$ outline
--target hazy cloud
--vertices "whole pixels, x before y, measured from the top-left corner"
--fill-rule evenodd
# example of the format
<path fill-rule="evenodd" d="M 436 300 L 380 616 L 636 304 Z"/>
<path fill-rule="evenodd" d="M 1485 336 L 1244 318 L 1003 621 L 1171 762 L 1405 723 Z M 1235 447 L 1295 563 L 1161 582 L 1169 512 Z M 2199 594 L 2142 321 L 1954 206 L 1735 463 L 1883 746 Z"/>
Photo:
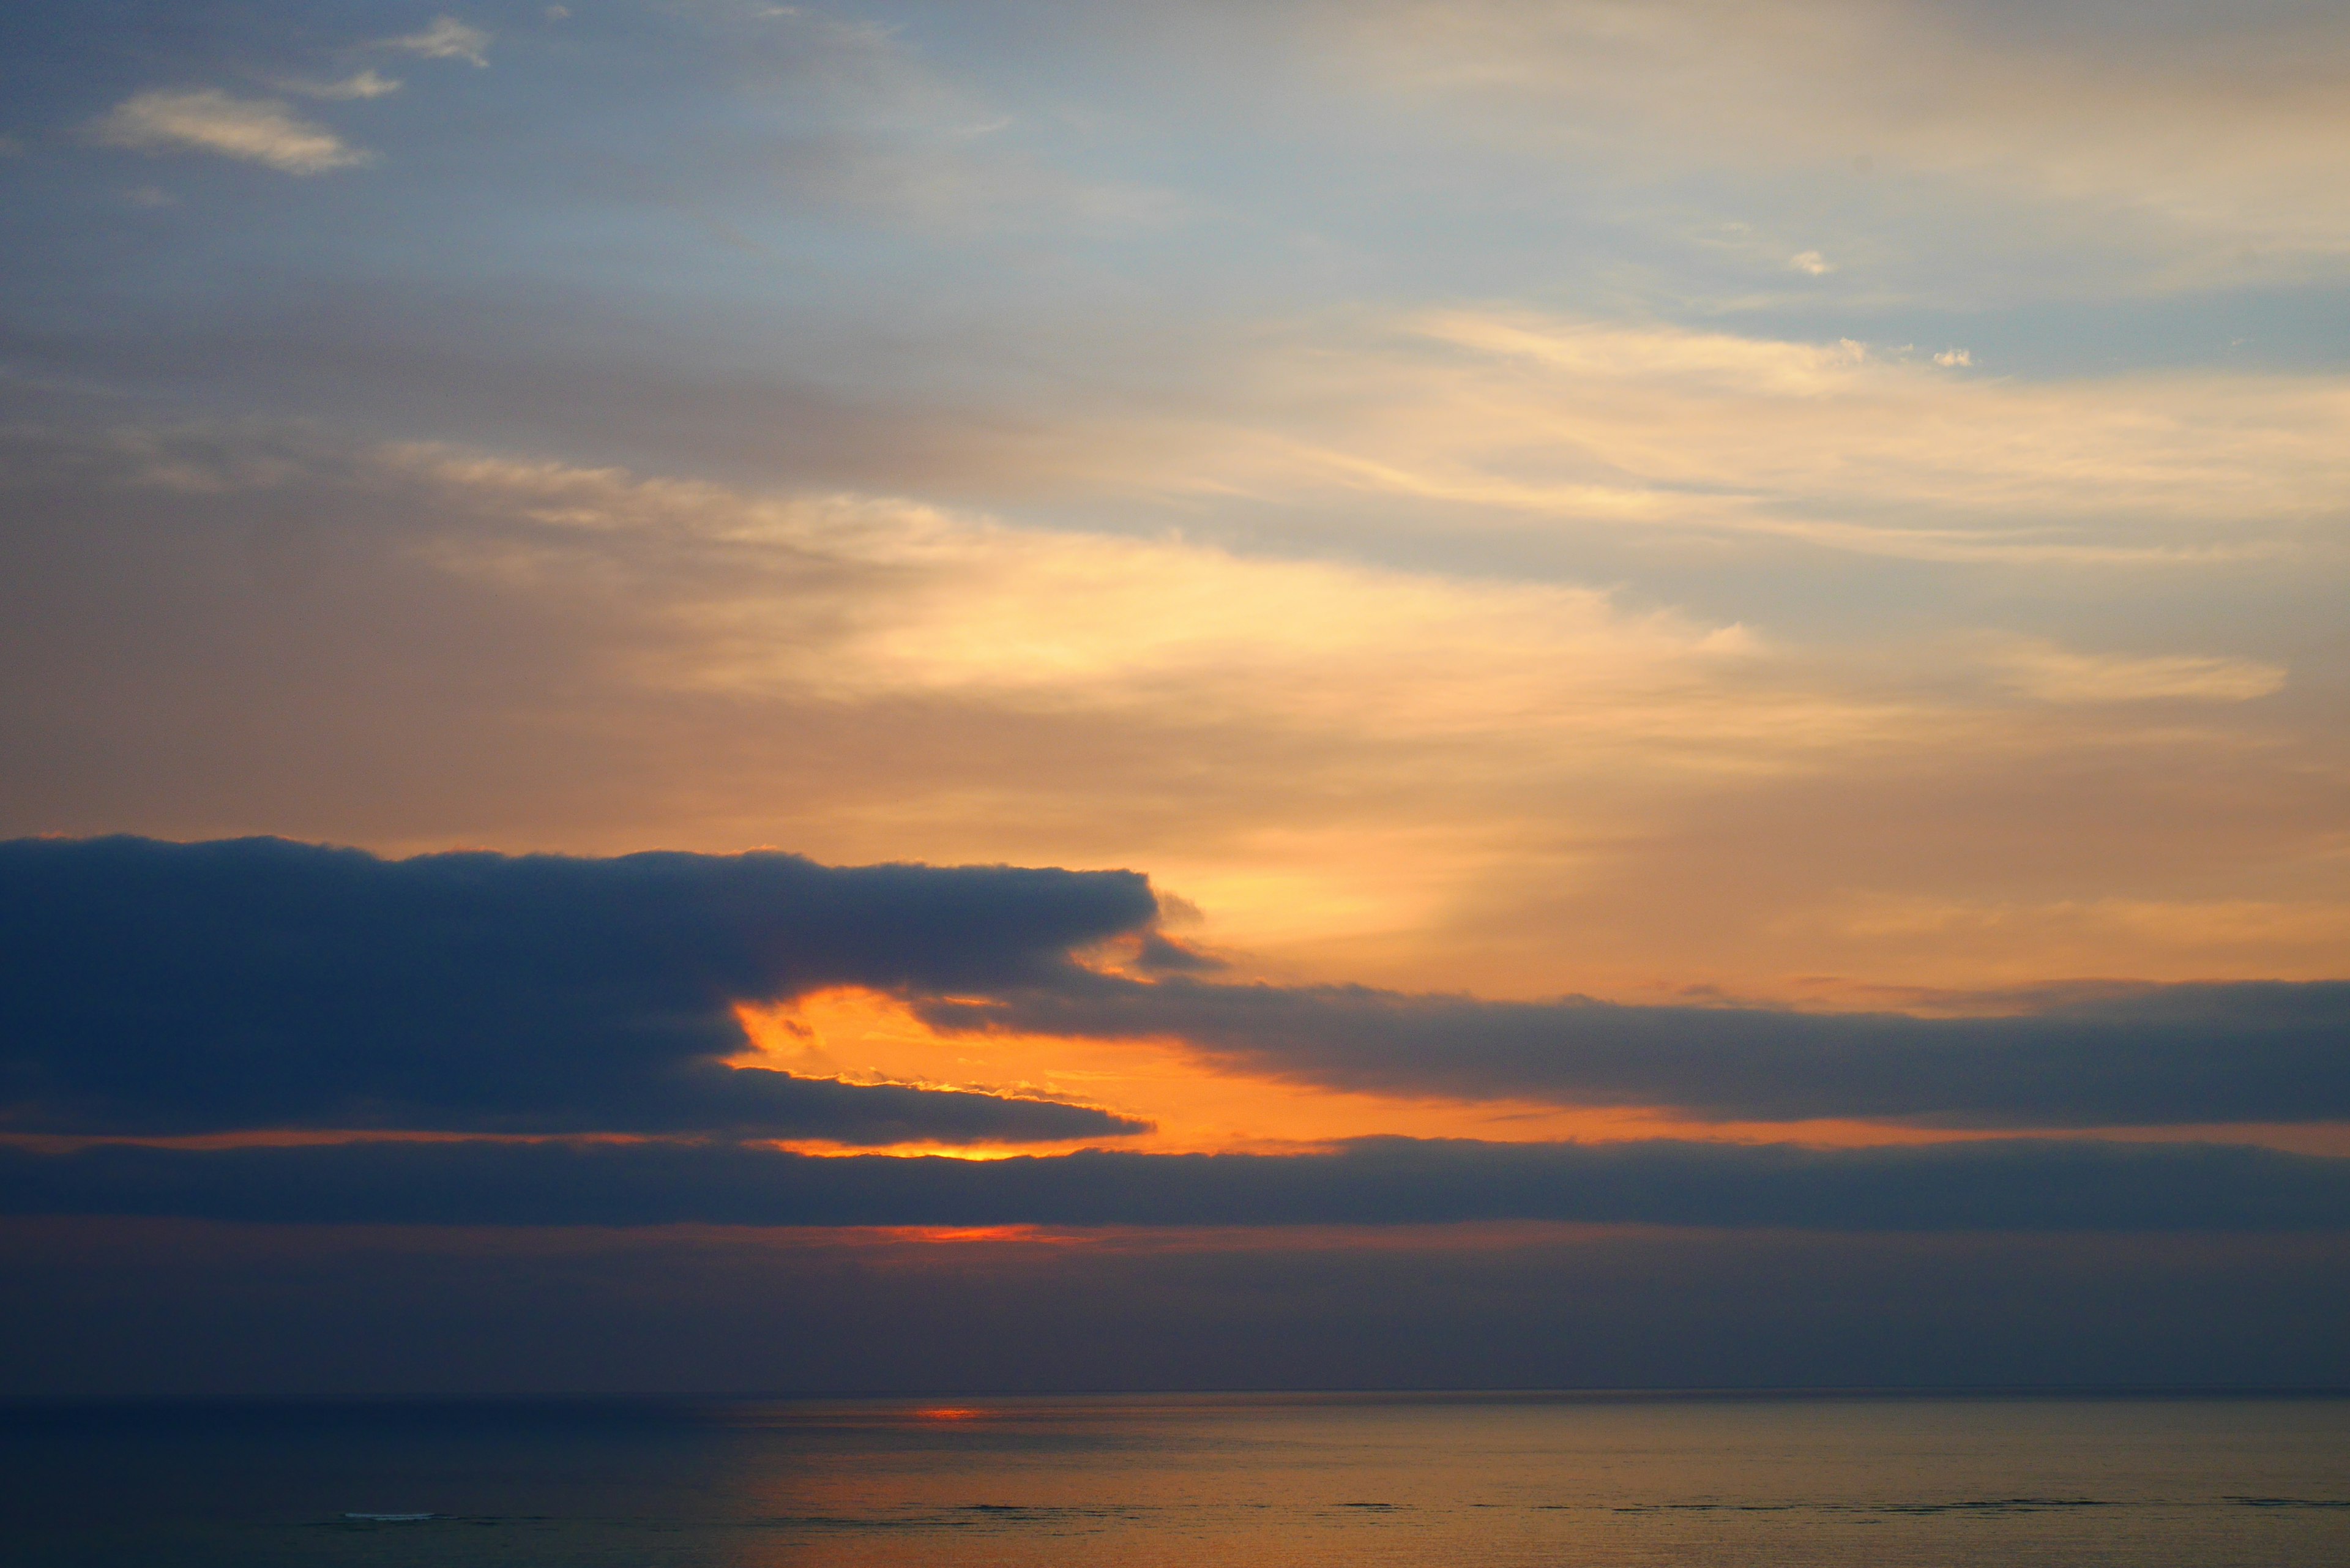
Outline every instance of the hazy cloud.
<path fill-rule="evenodd" d="M 238 99 L 214 88 L 150 90 L 126 99 L 92 125 L 92 136 L 104 145 L 150 151 L 200 151 L 261 164 L 293 174 L 316 174 L 368 162 L 372 155 L 352 148 L 328 129 L 300 119 L 283 101 Z"/>
<path fill-rule="evenodd" d="M 2006 202 L 2000 224 L 2011 244 L 2049 236 L 2052 213 L 2067 207 L 2148 223 L 2178 259 L 2199 244 L 2209 249 L 2173 276 L 2208 275 L 2232 242 L 2253 239 L 2318 266 L 2350 244 L 2341 82 L 2350 38 L 2338 10 L 2293 3 L 2150 16 L 2145 9 L 2080 3 L 2013 7 L 1946 0 L 1803 0 L 1761 12 L 1715 0 L 1671 0 L 1632 7 L 1604 0 L 1396 0 L 1351 11 L 1348 64 L 1391 91 L 1439 105 L 1490 138 L 1529 151 L 1609 161 L 1631 178 L 1704 168 L 1853 191 L 1855 165 Z"/>
<path fill-rule="evenodd" d="M 2017 639 L 1995 646 L 1988 659 L 2016 690 L 2048 701 L 2069 703 L 2177 699 L 2238 702 L 2273 694 L 2284 687 L 2288 672 L 2282 668 L 2249 659 L 2175 655 L 2140 657 L 2085 654 L 2027 639 Z"/>
<path fill-rule="evenodd" d="M 370 68 L 360 70 L 347 78 L 336 81 L 317 82 L 288 79 L 276 84 L 285 90 L 317 99 L 332 100 L 369 99 L 395 93 L 404 86 L 400 80 L 384 77 Z"/>
<path fill-rule="evenodd" d="M 1793 975 L 1955 987 L 2080 975 L 2322 979 L 2340 972 L 2344 819 L 2324 644 L 2232 611 L 2088 626 L 2011 605 L 1998 618 L 2043 635 L 1966 630 L 1981 602 L 1822 636 L 1794 601 L 1753 603 L 1769 619 L 1740 626 L 1723 609 L 1748 601 L 1744 566 L 1699 597 L 1593 587 L 1567 571 L 1527 579 L 1013 522 L 853 489 L 773 491 L 441 447 L 364 448 L 285 425 L 194 422 L 7 432 L 5 465 L 25 525 L 5 538 L 0 677 L 24 753 L 3 811 L 16 832 L 138 830 L 193 838 L 266 829 L 411 851 L 460 842 L 618 850 L 785 844 L 824 859 L 1141 866 L 1209 910 L 1203 942 L 1291 976 L 1524 996 L 1571 988 L 1627 998 L 1696 976 L 1778 998 Z M 1791 377 L 1778 407 L 1833 426 L 1874 417 L 1882 386 L 1818 400 L 1802 391 L 1807 361 L 1765 354 L 1752 373 Z M 1825 599 L 1896 603 L 1929 568 L 1871 565 Z M 2223 576 L 2158 572 L 2167 592 L 2248 594 L 2245 566 Z M 2062 550 L 2044 528 L 2012 538 L 1933 536 L 1952 549 Z M 1733 358 L 1734 340 L 1696 344 L 1692 383 Z M 2097 548 L 2144 549 L 2153 525 L 2093 535 Z M 2048 441 L 2078 436 L 2061 400 L 2043 409 Z M 1726 437 L 1772 408 L 1738 401 L 1715 422 Z M 1920 363 L 1889 368 L 1929 384 L 1960 379 Z M 1392 461 L 1426 435 L 1398 419 Z M 1706 405 L 1659 404 L 1659 429 Z M 1777 557 L 1790 582 L 1825 566 Z"/>
<path fill-rule="evenodd" d="M 431 59 L 460 59 L 477 67 L 487 67 L 486 51 L 493 39 L 492 34 L 443 15 L 436 18 L 425 28 L 414 34 L 379 40 L 374 47 L 406 53 Z"/>

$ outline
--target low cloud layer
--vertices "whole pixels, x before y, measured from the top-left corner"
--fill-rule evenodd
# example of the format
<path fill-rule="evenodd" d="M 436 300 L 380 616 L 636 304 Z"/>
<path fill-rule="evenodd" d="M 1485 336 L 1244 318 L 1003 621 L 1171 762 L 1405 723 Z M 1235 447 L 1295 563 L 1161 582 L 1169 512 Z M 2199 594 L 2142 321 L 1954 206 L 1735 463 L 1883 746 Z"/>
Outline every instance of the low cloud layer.
<path fill-rule="evenodd" d="M 2182 984 L 2049 1002 L 2033 1011 L 1997 1017 L 1929 1018 L 1892 1012 L 1826 1014 L 1746 1007 L 1627 1006 L 1576 998 L 1537 1003 L 1402 994 L 1359 987 L 1217 986 L 1173 977 L 1153 985 L 1088 976 L 1080 987 L 1029 992 L 1004 1002 L 940 1002 L 925 1009 L 934 1024 L 1086 1036 L 1179 1038 L 1227 1069 L 1362 1092 L 1596 1106 L 1662 1106 L 1723 1121 L 1858 1117 L 1972 1127 L 2068 1127 L 2333 1120 L 2350 1117 L 2350 982 Z"/>
<path fill-rule="evenodd" d="M 459 853 L 390 862 L 361 852 L 260 839 L 187 845 L 118 837 L 0 844 L 0 1130 L 151 1137 L 286 1127 L 554 1135 L 598 1132 L 896 1142 L 1076 1139 L 1131 1133 L 1142 1125 L 1088 1106 L 910 1087 L 853 1085 L 725 1064 L 750 1046 L 733 1009 L 847 986 L 899 996 L 944 1031 L 1177 1043 L 1211 1071 L 1385 1096 L 1669 1109 L 1720 1121 L 1871 1120 L 1946 1127 L 2059 1128 L 2350 1119 L 2350 982 L 2197 984 L 2025 994 L 2002 1016 L 1929 1017 L 1717 1006 L 1631 1006 L 1577 998 L 1528 1003 L 1340 987 L 1217 983 L 1172 971 L 1149 984 L 1084 968 L 1073 952 L 1152 931 L 1159 904 L 1140 874 L 905 866 L 833 869 L 789 855 L 637 855 L 610 859 Z"/>
<path fill-rule="evenodd" d="M 635 1226 L 690 1222 L 757 1226 L 1203 1226 L 1396 1225 L 1523 1220 L 1834 1231 L 2288 1231 L 2350 1229 L 2350 1161 L 2231 1147 L 2020 1140 L 1848 1150 L 1662 1141 L 1609 1145 L 1509 1145 L 1380 1138 L 1357 1141 L 1331 1155 L 1152 1155 L 1097 1151 L 983 1161 L 872 1156 L 821 1158 L 741 1146 L 492 1141 L 382 1142 L 203 1150 L 99 1144 L 68 1155 L 0 1149 L 0 1207 L 16 1215 L 137 1215 L 271 1222 L 528 1226 Z"/>
<path fill-rule="evenodd" d="M 1131 873 L 890 866 L 837 870 L 786 855 L 641 855 L 607 860 L 463 853 L 388 862 L 364 853 L 262 839 L 190 845 L 115 839 L 15 841 L 0 850 L 0 1127 L 16 1132 L 184 1134 L 241 1129 L 326 1127 L 491 1132 L 682 1132 L 884 1143 L 926 1138 L 1011 1141 L 1115 1136 L 1139 1126 L 1088 1107 L 896 1087 L 857 1087 L 723 1065 L 746 1044 L 731 1003 L 842 982 L 937 992 L 1045 981 L 1074 971 L 1067 950 L 1148 924 L 1157 910 L 1146 879 Z"/>
<path fill-rule="evenodd" d="M 20 1397 L 296 1396 L 819 1391 L 823 1392 L 1313 1388 L 1648 1388 L 2155 1386 L 2325 1387 L 2350 1385 L 2350 1340 L 2340 1332 L 2350 1258 L 2324 1235 L 1734 1233 L 1542 1226 L 1365 1231 L 1048 1233 L 942 1242 L 931 1234 L 705 1228 L 491 1230 L 249 1225 L 183 1220 L 0 1220 L 0 1386 Z M 452 1419 L 546 1419 L 506 1400 Z M 295 1441 L 315 1435 L 313 1410 L 286 1417 Z M 576 1427 L 583 1411 L 568 1397 L 555 1417 Z"/>

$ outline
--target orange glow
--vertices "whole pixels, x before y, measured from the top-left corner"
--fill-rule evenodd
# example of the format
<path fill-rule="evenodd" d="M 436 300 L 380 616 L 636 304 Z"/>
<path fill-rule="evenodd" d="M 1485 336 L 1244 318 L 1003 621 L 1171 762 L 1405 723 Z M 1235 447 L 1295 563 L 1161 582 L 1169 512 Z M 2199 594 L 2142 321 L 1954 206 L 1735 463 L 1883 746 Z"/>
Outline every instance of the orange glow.
<path fill-rule="evenodd" d="M 1086 1039 L 1003 1033 L 956 1033 L 936 1032 L 897 998 L 853 986 L 816 992 L 787 1004 L 738 1003 L 734 1012 L 751 1044 L 729 1064 L 858 1085 L 896 1084 L 1088 1105 L 1153 1124 L 1154 1131 L 1133 1137 L 965 1145 L 924 1141 L 877 1146 L 814 1139 L 760 1140 L 762 1147 L 812 1157 L 932 1158 L 983 1162 L 1102 1148 L 1152 1154 L 1217 1153 L 1300 1155 L 1330 1151 L 1347 1139 L 1380 1136 L 1512 1142 L 1682 1140 L 1857 1148 L 2052 1136 L 2136 1142 L 2203 1142 L 2257 1146 L 2296 1154 L 2350 1158 L 2350 1122 L 2211 1124 L 2080 1128 L 1929 1128 L 1846 1118 L 1786 1121 L 1706 1121 L 1662 1107 L 1559 1106 L 1523 1100 L 1471 1101 L 1350 1092 L 1231 1072 L 1173 1038 Z M 644 1134 L 497 1134 L 443 1131 L 300 1128 L 137 1137 L 0 1132 L 0 1147 L 58 1155 L 101 1144 L 200 1150 L 369 1142 L 631 1143 L 664 1141 Z M 1057 1241 L 1030 1226 L 914 1228 L 891 1233 L 927 1242 Z M 1895 995 L 1864 988 L 1845 999 L 1950 1016 L 1952 1001 L 1981 1002 L 1910 987 Z M 1814 1001 L 1835 991 L 1814 981 Z"/>
<path fill-rule="evenodd" d="M 921 1409 L 911 1412 L 916 1419 L 935 1422 L 965 1422 L 983 1418 L 986 1412 L 975 1408 L 945 1407 Z"/>
<path fill-rule="evenodd" d="M 733 1063 L 858 1084 L 900 1084 L 1050 1099 L 1096 1106 L 1156 1124 L 1150 1135 L 1065 1145 L 949 1148 L 930 1145 L 896 1147 L 886 1152 L 987 1158 L 1095 1145 L 1157 1153 L 1309 1151 L 1353 1137 L 1381 1135 L 1517 1141 L 1762 1135 L 1640 1110 L 1565 1108 L 1523 1101 L 1473 1102 L 1355 1093 L 1222 1072 L 1173 1039 L 1090 1040 L 1009 1033 L 943 1034 L 932 1030 L 898 1000 L 870 991 L 845 988 L 813 994 L 789 1005 L 737 1007 L 737 1014 L 754 1048 Z M 1817 1122 L 1804 1127 L 1805 1141 L 1926 1142 L 1948 1135 Z M 788 1146 L 810 1153 L 875 1152 L 813 1143 Z"/>
<path fill-rule="evenodd" d="M 1073 1140 L 1011 1145 L 952 1145 L 924 1141 L 876 1146 L 820 1139 L 759 1140 L 762 1146 L 787 1153 L 824 1158 L 883 1155 L 898 1158 L 937 1158 L 984 1164 L 1030 1155 L 1067 1153 L 1097 1146 L 1098 1140 Z"/>
<path fill-rule="evenodd" d="M 1347 1138 L 1381 1135 L 1507 1142 L 1612 1141 L 1671 1138 L 1852 1147 L 1939 1143 L 1991 1137 L 2032 1136 L 2033 1130 L 1930 1129 L 1850 1119 L 1713 1123 L 1652 1107 L 1573 1107 L 1523 1101 L 1471 1102 L 1353 1093 L 1229 1073 L 1170 1039 L 1091 1040 L 1010 1033 L 941 1034 L 895 998 L 860 988 L 819 992 L 789 1004 L 737 1006 L 737 1016 L 754 1046 L 733 1064 L 857 1084 L 900 1084 L 1084 1103 L 1152 1122 L 1157 1130 L 1140 1137 L 1016 1146 L 949 1147 L 925 1143 L 870 1148 L 801 1140 L 778 1147 L 819 1155 L 885 1154 L 985 1159 L 1101 1147 L 1152 1153 L 1303 1153 L 1324 1149 Z M 2350 1153 L 2350 1125 L 2095 1130 L 2072 1136 L 2257 1143 L 2309 1153 Z"/>

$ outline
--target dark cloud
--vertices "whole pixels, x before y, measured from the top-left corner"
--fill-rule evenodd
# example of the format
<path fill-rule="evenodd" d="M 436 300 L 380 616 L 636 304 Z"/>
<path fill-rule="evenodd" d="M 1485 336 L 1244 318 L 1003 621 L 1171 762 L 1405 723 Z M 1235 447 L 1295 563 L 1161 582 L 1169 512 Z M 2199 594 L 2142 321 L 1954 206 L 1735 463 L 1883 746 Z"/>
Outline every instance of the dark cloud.
<path fill-rule="evenodd" d="M 2207 1386 L 2350 1386 L 2350 1337 L 2340 1331 L 2350 1256 L 2333 1236 L 1733 1233 L 1505 1227 L 1455 1232 L 1179 1233 L 942 1243 L 911 1237 L 689 1228 L 557 1231 L 266 1226 L 124 1219 L 0 1221 L 0 1393 L 59 1396 L 550 1393 L 1183 1389 Z M 59 1438 L 36 1430 L 26 1454 L 36 1465 Z M 151 1510 L 152 1495 L 125 1487 L 125 1507 Z M 571 1405 L 558 1417 L 576 1437 L 583 1415 Z"/>
<path fill-rule="evenodd" d="M 731 1004 L 853 983 L 912 997 L 935 1024 L 1102 1037 L 1175 1036 L 1230 1070 L 1375 1093 L 1670 1106 L 1716 1119 L 1866 1117 L 1957 1127 L 2042 1128 L 2350 1117 L 2350 982 L 2181 985 L 2030 997 L 2013 1016 L 1950 1018 L 1407 995 L 1359 988 L 1218 985 L 1175 971 L 1212 961 L 1155 933 L 1151 889 L 1139 874 L 897 866 L 836 870 L 789 856 L 640 855 L 606 860 L 459 853 L 401 861 L 269 839 L 184 846 L 121 838 L 0 844 L 0 1126 L 20 1131 L 146 1135 L 273 1127 L 831 1137 L 852 1142 L 1087 1137 L 1134 1129 L 1098 1110 L 987 1096 L 844 1085 L 723 1066 L 744 1044 Z M 1112 937 L 1139 938 L 1157 984 L 1105 977 L 1073 963 L 1069 952 Z"/>
<path fill-rule="evenodd" d="M 845 983 L 933 992 L 1045 982 L 1074 974 L 1067 950 L 1145 927 L 1156 910 L 1146 879 L 1133 873 L 884 866 L 841 870 L 785 855 L 648 854 L 608 859 L 460 852 L 389 862 L 362 852 L 261 839 L 186 845 L 111 838 L 0 843 L 0 1126 L 17 1131 L 147 1133 L 307 1127 L 531 1132 L 624 1131 L 830 1137 L 848 1141 L 1053 1139 L 1131 1133 L 1141 1125 L 1081 1106 L 903 1088 L 852 1086 L 722 1064 L 746 1044 L 730 1004 Z"/>
<path fill-rule="evenodd" d="M 2006 1139 L 1855 1151 L 1668 1141 L 1597 1145 L 1512 1145 L 1374 1138 L 1322 1156 L 1159 1156 L 1103 1151 L 984 1161 L 879 1157 L 818 1158 L 727 1144 L 410 1140 L 203 1150 L 108 1143 L 65 1154 L 0 1150 L 0 1209 L 18 1214 L 152 1215 L 276 1222 L 466 1225 L 648 1225 L 685 1222 L 764 1226 L 1218 1226 L 1388 1225 L 1528 1220 L 1856 1231 L 2316 1231 L 2350 1229 L 2350 1161 L 2224 1146 Z"/>
<path fill-rule="evenodd" d="M 1208 984 L 1173 976 L 1152 986 L 1086 975 L 1082 981 L 1001 1000 L 931 1003 L 927 1014 L 939 1026 L 1015 1028 L 1076 1036 L 1177 1036 L 1232 1069 L 1350 1090 L 1610 1106 L 1668 1106 L 1717 1119 L 1882 1118 L 1950 1127 L 2053 1127 L 2332 1120 L 2350 1116 L 2350 982 L 2183 984 L 2043 999 L 2038 1009 L 2010 1017 L 1922 1018 L 1896 1013 L 1817 1014 L 1752 1008 L 1620 1005 L 1582 999 L 1523 1003 L 1396 993 L 1357 987 L 1289 988 Z"/>

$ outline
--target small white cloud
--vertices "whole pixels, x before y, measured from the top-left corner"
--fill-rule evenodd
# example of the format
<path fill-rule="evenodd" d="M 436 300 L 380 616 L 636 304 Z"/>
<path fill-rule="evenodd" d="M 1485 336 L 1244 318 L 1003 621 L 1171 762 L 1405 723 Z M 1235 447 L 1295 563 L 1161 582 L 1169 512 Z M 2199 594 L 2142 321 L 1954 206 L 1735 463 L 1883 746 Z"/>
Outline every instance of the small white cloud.
<path fill-rule="evenodd" d="M 1787 265 L 1792 269 L 1814 276 L 1823 275 L 1835 269 L 1835 265 L 1827 261 L 1818 250 L 1809 250 L 1798 254 L 1790 258 Z"/>
<path fill-rule="evenodd" d="M 315 174 L 367 162 L 371 155 L 349 146 L 329 130 L 297 118 L 282 101 L 239 99 L 217 89 L 151 89 L 126 99 L 92 125 L 91 133 L 101 144 L 146 151 L 200 151 L 262 164 L 291 174 Z"/>
<path fill-rule="evenodd" d="M 281 88 L 315 99 L 335 100 L 370 99 L 400 91 L 403 84 L 400 79 L 386 78 L 370 69 L 365 69 L 339 81 L 320 83 L 293 79 L 277 82 Z"/>
<path fill-rule="evenodd" d="M 1946 368 L 1970 367 L 1972 363 L 1970 351 L 1964 348 L 1949 348 L 1933 356 L 1932 363 Z"/>
<path fill-rule="evenodd" d="M 420 33 L 376 41 L 373 47 L 401 51 L 426 58 L 463 60 L 477 67 L 487 67 L 486 51 L 493 39 L 493 34 L 442 15 Z"/>

